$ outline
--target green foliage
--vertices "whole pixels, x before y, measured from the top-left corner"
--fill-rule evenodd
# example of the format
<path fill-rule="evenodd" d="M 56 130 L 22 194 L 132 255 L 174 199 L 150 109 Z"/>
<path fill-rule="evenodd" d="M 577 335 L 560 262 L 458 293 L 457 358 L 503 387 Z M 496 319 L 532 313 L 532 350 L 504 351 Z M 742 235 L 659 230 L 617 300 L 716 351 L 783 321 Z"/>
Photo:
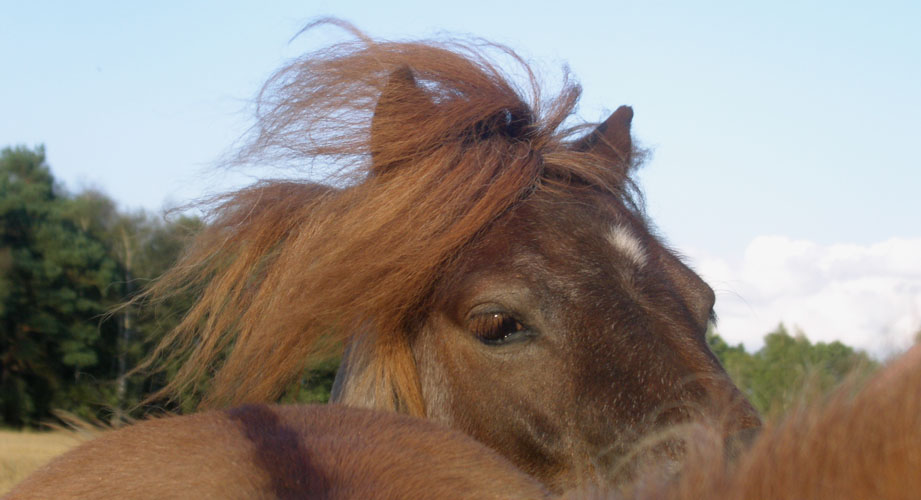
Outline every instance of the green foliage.
<path fill-rule="evenodd" d="M 134 301 L 154 279 L 171 267 L 188 241 L 203 225 L 197 217 L 180 216 L 165 220 L 142 211 L 123 213 L 108 196 L 91 189 L 72 195 L 55 183 L 41 147 L 33 149 L 18 147 L 0 150 L 0 424 L 8 426 L 33 426 L 52 419 L 52 410 L 64 410 L 85 418 L 118 418 L 144 411 L 138 404 L 166 384 L 179 367 L 167 365 L 157 372 L 134 370 L 192 306 L 191 292 L 178 294 L 152 304 Z M 338 362 L 334 359 L 314 367 L 284 396 L 284 401 L 319 402 L 327 401 Z M 171 410 L 192 411 L 198 403 L 200 395 L 193 394 L 177 403 L 163 402 Z"/>
<path fill-rule="evenodd" d="M 800 399 L 822 396 L 849 376 L 865 377 L 878 365 L 864 352 L 857 351 L 839 342 L 812 344 L 801 331 L 792 336 L 781 323 L 777 329 L 764 337 L 764 347 L 751 355 L 741 345 L 729 346 L 716 332 L 708 332 L 707 339 L 711 349 L 717 356 L 730 376 L 758 410 L 767 415 L 776 415 L 784 412 Z"/>
<path fill-rule="evenodd" d="M 322 404 L 328 402 L 336 372 L 340 363 L 340 359 L 333 358 L 312 366 L 306 370 L 302 379 L 287 390 L 281 401 L 285 403 L 305 403 Z"/>
<path fill-rule="evenodd" d="M 4 148 L 0 154 L 0 423 L 12 426 L 36 425 L 51 418 L 51 410 L 62 409 L 84 417 L 104 417 L 108 411 L 120 412 L 132 408 L 148 393 L 164 383 L 155 377 L 129 376 L 130 370 L 175 321 L 161 319 L 179 317 L 187 304 L 173 303 L 161 305 L 162 316 L 118 306 L 142 290 L 144 285 L 167 269 L 179 254 L 186 234 L 201 226 L 197 219 L 184 217 L 168 223 L 142 212 L 121 214 L 107 196 L 90 190 L 72 196 L 56 184 L 45 159 L 44 148 Z"/>
<path fill-rule="evenodd" d="M 4 422 L 16 425 L 31 424 L 46 416 L 61 395 L 74 391 L 75 387 L 99 375 L 98 370 L 106 361 L 98 353 L 110 326 L 98 320 L 107 308 L 107 288 L 114 278 L 117 265 L 107 254 L 105 246 L 77 226 L 70 216 L 71 201 L 55 186 L 42 147 L 32 151 L 22 147 L 0 151 L 0 253 L 4 256 L 0 279 L 0 409 Z"/>

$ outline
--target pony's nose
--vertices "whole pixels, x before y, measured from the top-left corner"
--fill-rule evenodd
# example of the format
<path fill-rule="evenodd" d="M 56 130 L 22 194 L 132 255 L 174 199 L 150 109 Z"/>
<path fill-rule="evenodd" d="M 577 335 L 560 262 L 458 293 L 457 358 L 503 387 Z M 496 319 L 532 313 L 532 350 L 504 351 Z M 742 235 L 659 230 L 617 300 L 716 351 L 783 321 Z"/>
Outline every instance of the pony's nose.
<path fill-rule="evenodd" d="M 750 427 L 742 429 L 726 437 L 724 442 L 725 452 L 727 457 L 734 459 L 751 446 L 761 431 L 761 426 L 756 427 Z"/>

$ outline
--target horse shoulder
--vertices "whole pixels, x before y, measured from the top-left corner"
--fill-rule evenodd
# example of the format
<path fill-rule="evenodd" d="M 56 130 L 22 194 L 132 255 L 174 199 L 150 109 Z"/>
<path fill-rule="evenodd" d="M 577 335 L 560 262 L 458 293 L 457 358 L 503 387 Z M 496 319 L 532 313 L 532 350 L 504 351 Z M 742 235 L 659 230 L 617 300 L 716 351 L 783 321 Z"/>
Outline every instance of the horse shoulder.
<path fill-rule="evenodd" d="M 265 498 L 260 493 L 268 482 L 257 470 L 249 467 L 250 446 L 239 427 L 220 412 L 210 412 L 191 416 L 158 418 L 108 432 L 56 458 L 18 484 L 6 498 L 13 499 L 83 499 L 128 498 L 140 499 L 197 497 L 202 498 Z"/>
<path fill-rule="evenodd" d="M 322 406 L 283 406 L 249 405 L 228 410 L 151 420 L 105 434 L 57 458 L 22 482 L 6 498 L 12 499 L 52 498 L 69 499 L 136 498 L 371 498 L 541 498 L 547 494 L 542 486 L 496 453 L 463 434 L 420 419 L 332 405 Z"/>

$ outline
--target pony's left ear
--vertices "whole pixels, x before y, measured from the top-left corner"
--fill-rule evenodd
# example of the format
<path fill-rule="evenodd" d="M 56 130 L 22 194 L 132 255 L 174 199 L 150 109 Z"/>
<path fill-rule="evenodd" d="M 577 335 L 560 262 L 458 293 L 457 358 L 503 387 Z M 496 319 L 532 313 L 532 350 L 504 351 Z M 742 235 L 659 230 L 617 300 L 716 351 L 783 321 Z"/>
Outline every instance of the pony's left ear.
<path fill-rule="evenodd" d="M 573 149 L 580 152 L 592 153 L 606 159 L 621 168 L 629 169 L 632 163 L 633 145 L 630 132 L 633 115 L 633 109 L 628 106 L 621 106 L 593 131 L 573 144 Z"/>
<path fill-rule="evenodd" d="M 418 148 L 418 140 L 407 131 L 415 130 L 436 112 L 435 104 L 425 90 L 418 85 L 411 69 L 407 66 L 402 66 L 393 71 L 389 76 L 375 107 L 371 125 L 370 149 L 372 160 L 372 174 L 379 174 L 409 160 Z"/>

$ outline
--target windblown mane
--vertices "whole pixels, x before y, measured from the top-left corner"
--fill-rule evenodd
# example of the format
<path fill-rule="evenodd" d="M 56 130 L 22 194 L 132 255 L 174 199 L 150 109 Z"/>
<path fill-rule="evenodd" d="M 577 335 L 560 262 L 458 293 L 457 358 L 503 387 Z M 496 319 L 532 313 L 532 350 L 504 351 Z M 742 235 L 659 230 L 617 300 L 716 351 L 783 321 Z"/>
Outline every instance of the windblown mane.
<path fill-rule="evenodd" d="M 563 127 L 578 101 L 580 87 L 565 77 L 559 96 L 544 100 L 529 66 L 510 49 L 480 41 L 427 41 L 402 43 L 374 41 L 343 22 L 324 20 L 350 31 L 355 40 L 337 44 L 298 59 L 272 76 L 258 97 L 257 124 L 237 160 L 243 162 L 285 161 L 305 166 L 336 166 L 323 185 L 291 181 L 265 182 L 224 196 L 210 214 L 208 226 L 177 265 L 154 286 L 151 296 L 165 296 L 182 289 L 197 294 L 194 306 L 155 354 L 182 360 L 182 367 L 166 391 L 206 390 L 209 405 L 272 400 L 300 375 L 308 361 L 331 352 L 356 335 L 368 336 L 382 363 L 374 368 L 381 391 L 405 412 L 423 414 L 423 403 L 409 348 L 409 336 L 442 269 L 485 227 L 534 190 L 552 189 L 573 183 L 613 192 L 629 203 L 631 186 L 626 170 L 608 168 L 602 159 L 574 148 L 571 139 L 576 128 Z M 515 61 L 530 85 L 522 92 L 488 55 Z"/>

